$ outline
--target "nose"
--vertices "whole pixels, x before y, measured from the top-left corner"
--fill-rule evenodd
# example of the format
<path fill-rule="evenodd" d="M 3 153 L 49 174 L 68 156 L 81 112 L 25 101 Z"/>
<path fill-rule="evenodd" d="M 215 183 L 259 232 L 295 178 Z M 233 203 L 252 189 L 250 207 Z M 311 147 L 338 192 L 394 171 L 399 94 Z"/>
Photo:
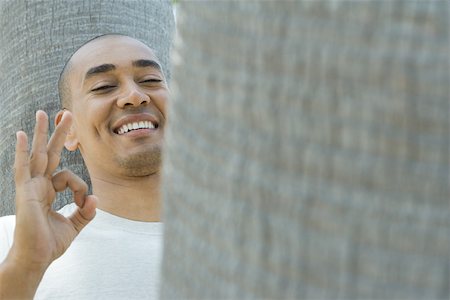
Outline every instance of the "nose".
<path fill-rule="evenodd" d="M 132 83 L 131 85 L 130 83 L 119 97 L 117 101 L 117 105 L 121 108 L 123 108 L 127 106 L 138 106 L 149 103 L 150 100 L 148 95 L 143 92 L 136 84 Z"/>

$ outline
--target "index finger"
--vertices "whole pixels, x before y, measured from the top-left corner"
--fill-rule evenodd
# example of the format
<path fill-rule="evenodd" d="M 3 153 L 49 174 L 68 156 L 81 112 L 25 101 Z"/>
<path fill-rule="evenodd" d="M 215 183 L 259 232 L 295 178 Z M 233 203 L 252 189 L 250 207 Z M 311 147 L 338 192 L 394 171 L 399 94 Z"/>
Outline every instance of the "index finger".
<path fill-rule="evenodd" d="M 83 207 L 84 200 L 88 191 L 88 186 L 80 177 L 68 170 L 62 170 L 55 174 L 52 178 L 52 183 L 54 188 L 56 192 L 60 192 L 64 190 L 69 187 L 73 194 L 74 201 L 79 207 Z"/>
<path fill-rule="evenodd" d="M 60 122 L 56 127 L 54 133 L 53 133 L 47 146 L 48 160 L 47 168 L 45 174 L 47 175 L 51 175 L 57 167 L 60 161 L 61 154 L 64 144 L 67 135 L 70 129 L 72 122 L 72 115 L 69 111 L 65 111 Z"/>

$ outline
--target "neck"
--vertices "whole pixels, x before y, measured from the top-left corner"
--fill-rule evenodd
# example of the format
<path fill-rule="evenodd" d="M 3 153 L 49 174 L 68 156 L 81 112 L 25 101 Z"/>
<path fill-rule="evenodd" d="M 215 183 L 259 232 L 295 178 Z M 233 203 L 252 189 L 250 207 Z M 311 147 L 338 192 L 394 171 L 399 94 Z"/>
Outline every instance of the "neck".
<path fill-rule="evenodd" d="M 160 176 L 159 172 L 149 176 L 142 177 L 114 178 L 114 180 L 106 179 L 101 177 L 91 176 L 93 192 L 99 199 L 97 207 L 102 210 L 115 215 L 132 220 L 138 221 L 155 222 L 161 221 L 161 205 Z"/>

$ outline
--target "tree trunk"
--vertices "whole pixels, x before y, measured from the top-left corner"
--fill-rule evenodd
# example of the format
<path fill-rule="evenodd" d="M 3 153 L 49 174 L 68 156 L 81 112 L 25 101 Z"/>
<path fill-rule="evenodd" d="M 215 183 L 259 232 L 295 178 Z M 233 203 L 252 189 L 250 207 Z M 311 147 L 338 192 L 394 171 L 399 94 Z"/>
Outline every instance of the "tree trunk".
<path fill-rule="evenodd" d="M 88 40 L 96 36 L 108 33 L 119 33 L 138 38 L 157 51 L 168 77 L 169 52 L 174 24 L 172 8 L 169 1 L 122 0 L 118 1 L 100 0 L 65 0 L 51 1 L 1 0 L 0 5 L 0 126 L 2 130 L 0 137 L 0 193 L 2 197 L 0 204 L 0 215 L 14 214 L 14 192 L 13 169 L 15 141 L 15 131 L 25 130 L 30 137 L 33 129 L 36 109 L 41 109 L 49 113 L 51 126 L 56 112 L 60 109 L 57 91 L 57 81 L 64 64 L 75 50 Z M 61 168 L 68 168 L 89 182 L 89 177 L 79 153 L 74 154 L 65 151 L 62 157 Z M 72 195 L 68 192 L 61 194 L 54 207 L 58 208 L 72 200 Z"/>
<path fill-rule="evenodd" d="M 449 5 L 447 1 L 246 1 L 218 2 L 181 2 L 177 12 L 181 39 L 176 48 L 174 76 L 175 89 L 167 140 L 164 217 L 165 228 L 162 299 L 448 299 L 450 278 L 449 145 Z"/>

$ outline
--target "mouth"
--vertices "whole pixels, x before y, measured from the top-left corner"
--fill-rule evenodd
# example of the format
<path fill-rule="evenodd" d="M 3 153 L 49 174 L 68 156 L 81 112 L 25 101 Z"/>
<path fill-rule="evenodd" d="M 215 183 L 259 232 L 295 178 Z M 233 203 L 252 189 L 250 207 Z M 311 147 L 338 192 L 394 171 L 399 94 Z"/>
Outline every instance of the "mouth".
<path fill-rule="evenodd" d="M 158 129 L 159 125 L 157 121 L 152 118 L 139 118 L 139 116 L 134 116 L 136 117 L 129 117 L 125 118 L 117 125 L 113 131 L 117 134 L 119 135 L 123 135 L 130 132 L 134 131 L 143 130 L 154 130 Z"/>
<path fill-rule="evenodd" d="M 134 130 L 145 129 L 154 129 L 158 128 L 158 124 L 154 124 L 153 122 L 149 121 L 138 121 L 140 122 L 136 122 L 128 123 L 123 125 L 118 129 L 114 132 L 120 135 L 122 135 L 126 133 Z"/>

